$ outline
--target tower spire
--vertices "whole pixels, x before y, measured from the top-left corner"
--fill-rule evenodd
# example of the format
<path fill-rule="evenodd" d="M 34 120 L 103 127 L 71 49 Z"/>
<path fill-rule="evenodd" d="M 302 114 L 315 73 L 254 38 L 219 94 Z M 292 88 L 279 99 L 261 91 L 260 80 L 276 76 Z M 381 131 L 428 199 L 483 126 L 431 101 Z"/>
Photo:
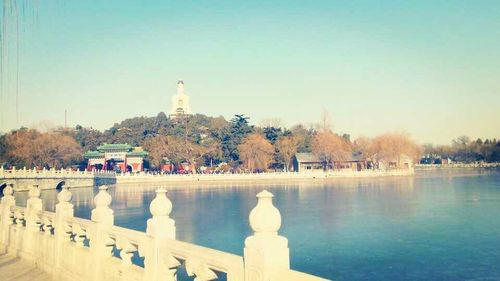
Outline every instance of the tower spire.
<path fill-rule="evenodd" d="M 184 94 L 184 83 L 182 79 L 180 79 L 178 80 L 177 89 L 177 94 L 180 95 Z"/>
<path fill-rule="evenodd" d="M 172 108 L 169 116 L 172 118 L 176 118 L 178 116 L 191 115 L 192 113 L 191 112 L 189 100 L 189 96 L 185 93 L 184 88 L 184 83 L 182 79 L 179 79 L 177 83 L 177 94 L 172 97 Z"/>

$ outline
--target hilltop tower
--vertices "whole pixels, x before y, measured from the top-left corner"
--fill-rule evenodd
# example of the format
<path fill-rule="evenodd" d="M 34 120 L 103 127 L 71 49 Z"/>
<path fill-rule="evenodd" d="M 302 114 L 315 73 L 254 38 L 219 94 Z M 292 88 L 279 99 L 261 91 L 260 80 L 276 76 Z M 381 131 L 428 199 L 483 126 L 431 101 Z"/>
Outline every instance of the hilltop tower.
<path fill-rule="evenodd" d="M 177 87 L 177 94 L 172 97 L 172 108 L 169 114 L 170 118 L 176 118 L 181 116 L 190 115 L 192 114 L 190 106 L 190 100 L 189 96 L 185 94 L 184 89 L 184 84 L 183 80 L 178 80 Z"/>

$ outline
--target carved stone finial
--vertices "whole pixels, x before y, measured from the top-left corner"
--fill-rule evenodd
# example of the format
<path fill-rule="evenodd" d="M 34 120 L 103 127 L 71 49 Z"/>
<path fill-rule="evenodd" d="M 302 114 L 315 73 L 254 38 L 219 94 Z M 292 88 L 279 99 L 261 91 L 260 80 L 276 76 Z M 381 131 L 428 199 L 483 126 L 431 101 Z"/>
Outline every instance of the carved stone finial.
<path fill-rule="evenodd" d="M 257 194 L 258 202 L 256 206 L 250 213 L 249 217 L 250 225 L 255 234 L 260 234 L 267 233 L 276 234 L 279 229 L 281 225 L 281 215 L 278 209 L 274 206 L 272 202 L 273 194 L 265 190 Z"/>
<path fill-rule="evenodd" d="M 72 194 L 69 190 L 69 187 L 64 185 L 63 185 L 62 189 L 57 196 L 58 201 L 59 203 L 70 202 L 72 198 Z"/>
<path fill-rule="evenodd" d="M 152 201 L 150 205 L 150 211 L 153 216 L 153 217 L 158 216 L 164 216 L 168 217 L 170 214 L 172 210 L 172 203 L 166 195 L 167 191 L 166 189 L 161 188 L 156 190 L 156 197 Z"/>
<path fill-rule="evenodd" d="M 12 196 L 13 192 L 12 184 L 7 184 L 7 185 L 3 190 L 3 195 L 6 196 Z"/>
<path fill-rule="evenodd" d="M 97 195 L 95 196 L 94 201 L 96 208 L 103 207 L 108 208 L 112 201 L 112 197 L 111 196 L 107 191 L 108 187 L 105 185 L 103 185 L 99 187 L 99 191 Z"/>
<path fill-rule="evenodd" d="M 28 191 L 28 196 L 31 198 L 39 198 L 40 196 L 40 188 L 39 190 L 38 185 L 33 185 L 29 192 Z"/>

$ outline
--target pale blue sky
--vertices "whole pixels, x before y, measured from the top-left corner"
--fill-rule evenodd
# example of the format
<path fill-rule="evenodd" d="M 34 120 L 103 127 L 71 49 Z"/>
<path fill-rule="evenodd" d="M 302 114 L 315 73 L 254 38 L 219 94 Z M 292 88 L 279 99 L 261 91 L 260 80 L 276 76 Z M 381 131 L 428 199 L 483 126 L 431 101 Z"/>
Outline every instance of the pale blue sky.
<path fill-rule="evenodd" d="M 32 126 L 40 122 L 62 125 L 64 121 L 64 109 L 68 109 L 68 123 L 104 129 L 126 118 L 140 115 L 155 116 L 159 111 L 169 112 L 171 95 L 176 93 L 177 78 L 183 78 L 195 112 L 229 118 L 236 113 L 247 114 L 255 125 L 264 118 L 281 118 L 285 125 L 318 122 L 323 108 L 330 112 L 336 132 L 372 136 L 387 131 L 406 130 L 419 142 L 449 143 L 451 139 L 464 134 L 473 137 L 500 137 L 500 1 L 246 1 L 71 1 L 39 1 L 36 23 L 28 17 L 21 40 L 20 65 L 20 125 Z M 13 77 L 4 76 L 4 94 L 1 105 L 3 117 L 1 131 L 16 127 Z M 15 69 L 11 60 L 8 67 Z"/>

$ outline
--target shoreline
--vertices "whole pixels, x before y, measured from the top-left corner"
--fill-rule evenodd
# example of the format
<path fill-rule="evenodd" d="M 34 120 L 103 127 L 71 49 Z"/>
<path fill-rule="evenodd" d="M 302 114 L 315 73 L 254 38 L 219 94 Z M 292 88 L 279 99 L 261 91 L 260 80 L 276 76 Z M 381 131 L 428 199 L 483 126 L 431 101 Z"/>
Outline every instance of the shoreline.
<path fill-rule="evenodd" d="M 128 174 L 116 176 L 116 184 L 127 184 L 140 183 L 145 184 L 152 183 L 156 184 L 179 183 L 229 183 L 240 182 L 245 183 L 277 181 L 275 180 L 286 181 L 313 181 L 329 179 L 344 178 L 363 178 L 386 177 L 409 176 L 414 175 L 414 169 L 407 170 L 375 171 L 370 170 L 357 172 L 350 171 L 327 172 L 309 173 L 272 173 L 250 174 L 203 174 L 181 175 L 148 175 L 150 174 L 140 175 Z"/>
<path fill-rule="evenodd" d="M 313 172 L 295 173 L 291 172 L 285 173 L 281 172 L 267 173 L 243 174 L 190 174 L 178 175 L 128 174 L 101 173 L 89 174 L 85 176 L 93 178 L 93 184 L 79 184 L 69 179 L 65 179 L 71 188 L 85 188 L 103 185 L 166 185 L 170 187 L 187 184 L 190 185 L 201 184 L 210 186 L 219 185 L 243 185 L 262 184 L 285 183 L 317 183 L 337 179 L 363 179 L 409 177 L 419 177 L 427 171 L 450 171 L 462 169 L 467 170 L 494 170 L 500 168 L 500 163 L 491 163 L 488 165 L 470 164 L 438 165 L 416 165 L 415 169 L 395 170 L 371 170 L 355 171 L 349 170 L 345 171 Z M 33 178 L 39 184 L 41 189 L 56 189 L 51 183 L 41 184 L 45 179 L 43 176 L 48 176 L 47 181 L 54 180 L 51 175 L 45 175 L 42 173 Z M 29 176 L 23 172 L 22 177 L 16 178 L 4 177 L 0 182 L 8 182 L 14 180 L 31 181 Z M 25 183 L 15 187 L 15 191 L 25 191 L 29 190 L 30 184 Z M 78 174 L 76 178 L 81 178 L 82 174 Z M 71 178 L 71 174 L 67 175 Z"/>
<path fill-rule="evenodd" d="M 444 169 L 457 169 L 461 168 L 466 169 L 480 169 L 485 168 L 483 169 L 496 168 L 500 168 L 500 163 L 456 163 L 454 164 L 416 164 L 414 168 L 416 170 L 423 170 Z"/>

